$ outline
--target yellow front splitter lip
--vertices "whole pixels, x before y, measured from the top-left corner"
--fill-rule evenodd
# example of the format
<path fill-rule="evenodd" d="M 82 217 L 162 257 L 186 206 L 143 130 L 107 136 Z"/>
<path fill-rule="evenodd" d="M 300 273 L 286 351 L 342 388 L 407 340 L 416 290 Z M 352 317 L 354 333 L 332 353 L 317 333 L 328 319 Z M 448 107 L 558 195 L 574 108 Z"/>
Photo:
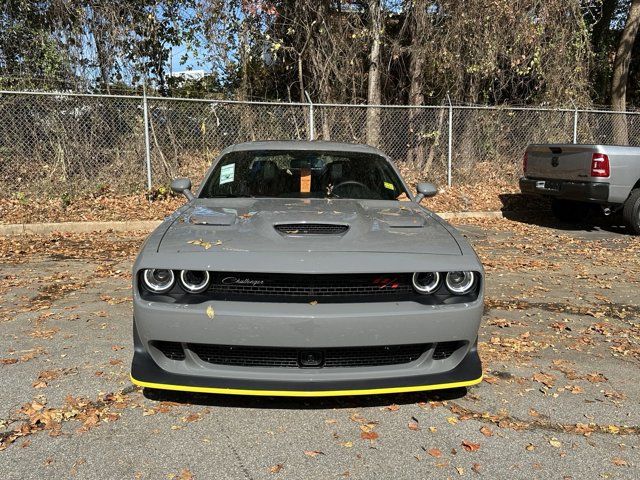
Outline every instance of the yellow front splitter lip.
<path fill-rule="evenodd" d="M 190 386 L 147 382 L 138 380 L 130 376 L 132 383 L 139 386 L 149 388 L 188 392 L 235 395 L 260 396 L 307 397 L 324 397 L 339 396 L 370 395 L 415 392 L 446 389 L 466 387 L 478 384 L 483 380 L 482 374 L 479 378 L 471 380 L 458 382 L 400 387 L 367 389 L 345 390 L 302 391 L 294 390 L 262 390 L 206 387 Z"/>

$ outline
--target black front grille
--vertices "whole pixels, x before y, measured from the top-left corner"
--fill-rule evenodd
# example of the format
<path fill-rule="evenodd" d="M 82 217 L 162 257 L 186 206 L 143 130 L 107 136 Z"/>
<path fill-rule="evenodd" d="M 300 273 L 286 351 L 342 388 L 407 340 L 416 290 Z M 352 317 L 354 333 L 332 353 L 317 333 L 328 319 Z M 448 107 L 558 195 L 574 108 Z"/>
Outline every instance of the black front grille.
<path fill-rule="evenodd" d="M 463 346 L 465 342 L 459 341 L 452 341 L 450 342 L 441 342 L 436 344 L 432 358 L 435 360 L 441 360 L 449 358 L 457 349 Z"/>
<path fill-rule="evenodd" d="M 349 229 L 349 225 L 333 224 L 309 223 L 296 223 L 292 224 L 280 224 L 273 226 L 277 231 L 283 234 L 290 235 L 337 235 L 345 233 Z"/>
<path fill-rule="evenodd" d="M 294 348 L 216 345 L 200 344 L 189 344 L 188 348 L 197 354 L 200 359 L 209 363 L 221 365 L 247 367 L 262 367 L 301 368 L 301 360 L 307 350 L 322 359 L 314 368 L 365 367 L 403 364 L 417 360 L 422 354 L 430 348 L 430 344 L 359 347 L 351 347 L 316 349 L 309 350 Z"/>
<path fill-rule="evenodd" d="M 159 350 L 168 358 L 174 360 L 185 360 L 185 353 L 183 349 L 182 344 L 178 342 L 164 341 L 155 341 L 151 343 Z"/>
<path fill-rule="evenodd" d="M 214 273 L 209 289 L 212 293 L 247 296 L 262 296 L 291 297 L 310 300 L 321 298 L 332 297 L 397 297 L 415 294 L 411 281 L 411 274 L 407 273 L 393 274 L 276 274 L 245 273 Z"/>

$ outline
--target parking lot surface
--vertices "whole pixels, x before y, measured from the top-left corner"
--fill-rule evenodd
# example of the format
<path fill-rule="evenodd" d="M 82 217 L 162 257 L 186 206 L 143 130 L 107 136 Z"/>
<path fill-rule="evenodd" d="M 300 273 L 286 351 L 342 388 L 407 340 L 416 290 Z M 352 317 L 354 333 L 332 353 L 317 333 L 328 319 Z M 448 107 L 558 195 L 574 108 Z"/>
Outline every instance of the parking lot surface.
<path fill-rule="evenodd" d="M 75 234 L 0 238 L 0 462 L 3 478 L 172 478 L 176 479 L 381 478 L 640 478 L 640 239 L 615 230 L 562 229 L 546 222 L 528 223 L 503 219 L 466 220 L 458 226 L 474 245 L 487 270 L 486 309 L 480 333 L 480 352 L 485 368 L 484 382 L 469 389 L 397 395 L 312 399 L 218 396 L 145 391 L 131 385 L 128 374 L 132 353 L 130 287 L 130 267 L 145 234 Z"/>

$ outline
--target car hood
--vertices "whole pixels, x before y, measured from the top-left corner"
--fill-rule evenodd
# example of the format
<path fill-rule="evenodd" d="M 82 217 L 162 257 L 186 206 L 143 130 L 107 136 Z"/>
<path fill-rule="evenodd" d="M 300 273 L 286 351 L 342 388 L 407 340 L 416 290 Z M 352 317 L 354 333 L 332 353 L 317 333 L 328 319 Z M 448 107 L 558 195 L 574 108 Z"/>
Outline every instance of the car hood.
<path fill-rule="evenodd" d="M 326 252 L 415 253 L 451 255 L 461 255 L 460 247 L 450 232 L 432 215 L 418 206 L 409 202 L 333 199 L 260 199 L 246 198 L 226 199 L 197 199 L 179 214 L 164 234 L 158 246 L 158 253 L 175 253 L 213 251 L 280 252 Z M 275 227 L 282 224 L 310 224 L 339 225 L 349 227 L 343 234 L 300 234 L 294 226 L 293 234 L 280 233 Z"/>

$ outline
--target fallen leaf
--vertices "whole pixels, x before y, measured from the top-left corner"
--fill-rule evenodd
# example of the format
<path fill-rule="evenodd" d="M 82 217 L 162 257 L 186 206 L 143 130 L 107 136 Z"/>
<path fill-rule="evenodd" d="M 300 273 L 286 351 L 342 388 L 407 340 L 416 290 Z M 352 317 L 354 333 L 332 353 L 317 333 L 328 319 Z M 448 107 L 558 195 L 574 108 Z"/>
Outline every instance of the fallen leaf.
<path fill-rule="evenodd" d="M 533 380 L 537 382 L 541 383 L 547 387 L 550 388 L 552 387 L 555 379 L 556 378 L 551 375 L 549 375 L 541 372 L 533 375 Z"/>
<path fill-rule="evenodd" d="M 186 243 L 199 246 L 201 246 L 206 250 L 207 250 L 212 247 L 210 242 L 206 242 L 201 239 L 196 239 L 198 240 L 191 240 Z"/>
<path fill-rule="evenodd" d="M 282 470 L 284 466 L 283 464 L 279 463 L 269 468 L 269 472 L 272 474 L 274 474 L 278 473 Z"/>
<path fill-rule="evenodd" d="M 362 439 L 369 440 L 375 440 L 380 437 L 379 436 L 376 432 L 372 431 L 362 431 L 360 435 Z"/>
<path fill-rule="evenodd" d="M 435 448 L 431 448 L 426 452 L 430 455 L 436 458 L 438 458 L 442 457 L 442 453 L 439 449 Z"/>
<path fill-rule="evenodd" d="M 342 446 L 346 448 L 352 448 L 353 446 L 353 442 L 349 441 L 345 442 L 342 442 L 341 445 Z"/>
<path fill-rule="evenodd" d="M 209 305 L 206 310 L 206 312 L 207 316 L 211 319 L 213 319 L 215 315 L 215 312 L 212 306 L 210 305 Z"/>
<path fill-rule="evenodd" d="M 477 463 L 474 463 L 472 466 L 471 470 L 477 474 L 480 474 L 482 469 L 481 465 Z"/>
<path fill-rule="evenodd" d="M 484 426 L 480 428 L 480 432 L 486 437 L 490 437 L 493 435 L 493 431 L 488 427 L 486 426 Z"/>
<path fill-rule="evenodd" d="M 386 407 L 385 406 L 386 410 L 391 411 L 397 411 L 401 408 L 398 405 L 394 404 L 393 404 Z"/>
<path fill-rule="evenodd" d="M 598 383 L 605 382 L 608 380 L 607 379 L 603 374 L 595 372 L 593 372 L 586 375 L 586 378 L 589 382 L 594 383 Z"/>
<path fill-rule="evenodd" d="M 319 455 L 325 455 L 322 451 L 314 450 L 305 450 L 304 453 L 306 455 L 314 458 Z"/>
<path fill-rule="evenodd" d="M 179 479 L 177 480 L 192 480 L 195 478 L 194 477 L 190 470 L 186 468 L 184 469 L 183 469 L 177 478 Z"/>
<path fill-rule="evenodd" d="M 480 444 L 471 442 L 467 440 L 463 440 L 462 443 L 463 448 L 468 451 L 478 451 L 480 448 Z"/>
<path fill-rule="evenodd" d="M 190 413 L 190 414 L 184 417 L 182 417 L 182 421 L 186 423 L 187 422 L 194 422 L 200 420 L 201 416 L 199 414 L 195 413 Z"/>
<path fill-rule="evenodd" d="M 623 459 L 618 457 L 614 457 L 612 460 L 612 463 L 617 466 L 628 466 L 628 463 Z"/>
<path fill-rule="evenodd" d="M 462 467 L 455 467 L 456 472 L 457 470 L 458 475 L 463 476 L 464 474 L 464 468 Z"/>
<path fill-rule="evenodd" d="M 549 442 L 552 446 L 556 448 L 560 448 L 562 445 L 562 444 L 557 438 L 553 437 L 549 440 Z"/>

